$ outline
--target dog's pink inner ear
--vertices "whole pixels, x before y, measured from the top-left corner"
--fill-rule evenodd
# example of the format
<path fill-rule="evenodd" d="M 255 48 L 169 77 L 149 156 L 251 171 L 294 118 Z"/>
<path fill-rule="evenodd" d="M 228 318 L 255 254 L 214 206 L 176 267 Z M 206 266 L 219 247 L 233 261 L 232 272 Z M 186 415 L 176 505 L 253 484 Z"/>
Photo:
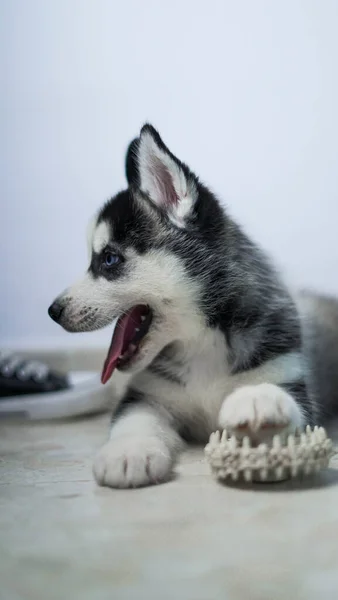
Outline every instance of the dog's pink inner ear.
<path fill-rule="evenodd" d="M 179 201 L 179 198 L 174 186 L 172 177 L 167 168 L 159 158 L 155 156 L 152 156 L 149 162 L 149 176 L 152 180 L 153 186 L 154 188 L 151 195 L 155 196 L 153 200 L 159 204 L 166 208 L 177 205 Z"/>
<path fill-rule="evenodd" d="M 161 140 L 156 139 L 156 131 L 153 135 L 147 130 L 141 133 L 138 151 L 138 161 L 140 188 L 142 192 L 146 193 L 154 204 L 166 211 L 175 224 L 183 227 L 188 216 L 197 197 L 197 190 L 192 176 L 187 176 L 186 170 L 182 167 L 180 163 L 166 148 Z"/>

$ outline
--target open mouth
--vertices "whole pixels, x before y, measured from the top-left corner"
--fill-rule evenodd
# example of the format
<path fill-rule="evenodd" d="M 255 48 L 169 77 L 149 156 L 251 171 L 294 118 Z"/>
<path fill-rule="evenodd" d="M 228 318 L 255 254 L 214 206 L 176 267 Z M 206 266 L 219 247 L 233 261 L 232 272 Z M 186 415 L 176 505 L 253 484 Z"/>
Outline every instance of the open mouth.
<path fill-rule="evenodd" d="M 103 368 L 101 376 L 101 380 L 104 385 L 109 380 L 116 368 L 122 370 L 127 368 L 138 354 L 141 344 L 149 330 L 153 315 L 152 311 L 148 305 L 136 305 L 124 314 L 118 319 L 114 329 L 111 342 Z"/>

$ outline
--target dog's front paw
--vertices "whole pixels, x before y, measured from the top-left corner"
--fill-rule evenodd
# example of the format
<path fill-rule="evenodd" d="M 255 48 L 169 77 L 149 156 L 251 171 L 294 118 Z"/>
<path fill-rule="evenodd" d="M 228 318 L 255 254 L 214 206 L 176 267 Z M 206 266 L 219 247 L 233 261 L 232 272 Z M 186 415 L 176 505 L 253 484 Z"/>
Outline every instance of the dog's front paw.
<path fill-rule="evenodd" d="M 237 389 L 224 400 L 219 415 L 219 426 L 240 438 L 248 435 L 254 442 L 260 442 L 270 438 L 275 434 L 287 434 L 303 424 L 303 417 L 300 409 L 294 399 L 280 387 L 272 384 L 261 384 L 253 386 L 247 386 Z"/>
<path fill-rule="evenodd" d="M 122 437 L 111 440 L 102 447 L 95 459 L 93 467 L 93 473 L 98 484 L 102 486 L 107 486 L 115 488 L 124 488 L 139 487 L 159 483 L 168 479 L 170 475 L 173 461 L 169 450 L 163 442 L 157 438 L 142 437 L 138 438 L 132 437 Z"/>

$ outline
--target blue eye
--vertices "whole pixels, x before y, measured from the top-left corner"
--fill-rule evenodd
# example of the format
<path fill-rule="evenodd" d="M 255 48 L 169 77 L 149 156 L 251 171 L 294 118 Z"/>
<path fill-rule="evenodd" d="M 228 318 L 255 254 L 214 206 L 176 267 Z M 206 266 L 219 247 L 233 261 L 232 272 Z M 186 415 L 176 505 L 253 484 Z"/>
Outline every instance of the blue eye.
<path fill-rule="evenodd" d="M 108 252 L 105 255 L 104 262 L 105 266 L 110 267 L 119 263 L 120 261 L 120 259 L 118 255 Z"/>

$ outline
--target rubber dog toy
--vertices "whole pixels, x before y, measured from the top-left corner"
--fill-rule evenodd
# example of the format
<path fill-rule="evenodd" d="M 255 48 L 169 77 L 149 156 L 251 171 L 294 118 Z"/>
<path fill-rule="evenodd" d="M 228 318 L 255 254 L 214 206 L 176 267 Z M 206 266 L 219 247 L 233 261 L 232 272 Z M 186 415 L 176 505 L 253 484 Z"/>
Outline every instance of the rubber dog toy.
<path fill-rule="evenodd" d="M 229 437 L 225 429 L 222 434 L 218 431 L 211 434 L 209 442 L 205 448 L 205 455 L 215 478 L 225 482 L 237 481 L 254 482 L 276 482 L 299 476 L 308 475 L 328 466 L 330 459 L 334 453 L 332 440 L 328 438 L 325 428 L 307 426 L 304 432 L 296 431 L 294 435 L 289 435 L 286 440 L 276 434 L 270 444 L 263 443 L 253 446 L 248 436 L 239 441 L 235 436 Z"/>

